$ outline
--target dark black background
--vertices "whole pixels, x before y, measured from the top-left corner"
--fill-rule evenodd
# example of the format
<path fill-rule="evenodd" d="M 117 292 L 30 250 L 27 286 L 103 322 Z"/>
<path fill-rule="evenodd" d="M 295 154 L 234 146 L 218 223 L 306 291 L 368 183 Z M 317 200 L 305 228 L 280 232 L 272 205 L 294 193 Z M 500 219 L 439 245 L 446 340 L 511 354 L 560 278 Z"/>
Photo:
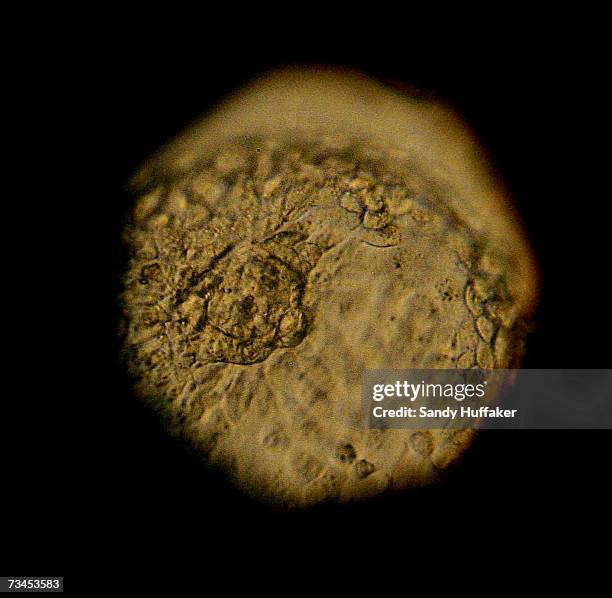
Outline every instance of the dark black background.
<path fill-rule="evenodd" d="M 273 512 L 237 494 L 220 479 L 204 473 L 195 459 L 166 437 L 155 419 L 134 400 L 117 357 L 116 323 L 121 224 L 125 209 L 124 185 L 132 172 L 150 153 L 229 92 L 267 69 L 290 64 L 346 66 L 388 82 L 408 85 L 417 93 L 441 98 L 455 106 L 479 136 L 514 197 L 540 265 L 541 297 L 524 366 L 533 368 L 610 367 L 607 334 L 609 235 L 607 229 L 607 163 L 599 147 L 603 129 L 603 67 L 598 37 L 577 24 L 531 23 L 527 18 L 502 30 L 497 26 L 467 31 L 458 27 L 451 38 L 432 27 L 418 35 L 413 24 L 391 34 L 371 24 L 350 32 L 310 29 L 297 35 L 291 28 L 235 30 L 225 19 L 213 38 L 209 22 L 202 33 L 169 27 L 152 35 L 136 26 L 111 28 L 85 46 L 83 39 L 61 55 L 67 82 L 49 68 L 46 74 L 58 90 L 70 83 L 61 128 L 76 125 L 77 135 L 67 155 L 83 162 L 76 194 L 55 191 L 64 208 L 66 234 L 57 234 L 69 276 L 78 279 L 76 292 L 86 296 L 82 315 L 74 316 L 77 340 L 55 340 L 62 365 L 61 384 L 52 368 L 38 382 L 50 394 L 71 405 L 64 429 L 43 427 L 38 442 L 8 460 L 14 476 L 27 467 L 48 481 L 45 488 L 29 483 L 7 496 L 7 512 L 14 514 L 6 530 L 15 540 L 15 556 L 28 566 L 75 572 L 111 561 L 126 564 L 176 558 L 185 551 L 207 566 L 218 556 L 252 559 L 271 550 L 290 558 L 311 541 L 335 560 L 365 558 L 362 546 L 374 540 L 380 545 L 393 537 L 405 538 L 407 547 L 440 533 L 448 544 L 466 536 L 542 539 L 571 528 L 598 528 L 597 515 L 610 497 L 606 485 L 609 432 L 482 432 L 458 469 L 441 486 L 344 507 L 325 507 L 292 514 Z M 83 238 L 74 233 L 76 222 L 86 223 Z M 51 275 L 39 274 L 52 286 Z"/>

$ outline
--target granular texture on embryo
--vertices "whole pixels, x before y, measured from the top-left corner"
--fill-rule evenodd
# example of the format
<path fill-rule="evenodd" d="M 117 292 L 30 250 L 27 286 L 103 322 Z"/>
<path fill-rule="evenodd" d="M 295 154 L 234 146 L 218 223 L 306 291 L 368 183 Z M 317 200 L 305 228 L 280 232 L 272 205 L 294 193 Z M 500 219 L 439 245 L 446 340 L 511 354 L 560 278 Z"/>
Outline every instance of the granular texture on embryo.
<path fill-rule="evenodd" d="M 370 133 L 365 125 L 352 127 L 340 118 L 330 124 L 326 105 L 340 105 L 356 86 L 394 102 L 407 102 L 365 81 L 329 75 L 331 84 L 315 76 L 303 78 L 302 99 L 325 87 L 329 96 L 313 100 L 313 122 L 285 124 L 282 117 L 297 109 L 281 93 L 294 74 L 275 74 L 266 92 L 280 103 L 278 114 L 261 115 L 261 98 L 251 89 L 224 109 L 242 116 L 230 131 L 216 125 L 213 115 L 148 162 L 133 180 L 134 209 L 124 231 L 128 258 L 121 301 L 125 360 L 138 395 L 163 417 L 170 432 L 188 440 L 202 458 L 251 495 L 286 506 L 305 506 L 324 501 L 347 501 L 432 482 L 470 445 L 473 430 L 369 430 L 361 422 L 361 374 L 364 368 L 505 368 L 517 365 L 523 350 L 525 322 L 534 298 L 529 256 L 502 200 L 484 192 L 481 198 L 458 186 L 414 146 Z M 420 107 L 415 107 L 411 118 L 418 118 Z"/>

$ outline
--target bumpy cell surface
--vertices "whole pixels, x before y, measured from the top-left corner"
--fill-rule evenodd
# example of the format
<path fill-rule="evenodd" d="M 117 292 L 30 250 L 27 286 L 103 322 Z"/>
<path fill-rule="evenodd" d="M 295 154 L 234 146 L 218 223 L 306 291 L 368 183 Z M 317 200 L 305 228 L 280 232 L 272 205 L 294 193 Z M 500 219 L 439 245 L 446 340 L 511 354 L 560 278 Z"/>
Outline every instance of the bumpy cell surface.
<path fill-rule="evenodd" d="M 521 261 L 462 210 L 461 194 L 439 180 L 410 154 L 349 133 L 329 135 L 288 133 L 237 135 L 196 152 L 183 167 L 157 168 L 135 185 L 135 206 L 124 236 L 129 254 L 122 295 L 124 354 L 138 394 L 164 417 L 171 432 L 189 440 L 202 457 L 250 494 L 284 505 L 299 506 L 373 496 L 382 492 L 430 483 L 461 454 L 472 438 L 473 431 L 368 430 L 360 417 L 361 373 L 364 368 L 429 368 L 512 367 L 521 355 L 524 332 L 524 302 L 512 283 Z"/>

